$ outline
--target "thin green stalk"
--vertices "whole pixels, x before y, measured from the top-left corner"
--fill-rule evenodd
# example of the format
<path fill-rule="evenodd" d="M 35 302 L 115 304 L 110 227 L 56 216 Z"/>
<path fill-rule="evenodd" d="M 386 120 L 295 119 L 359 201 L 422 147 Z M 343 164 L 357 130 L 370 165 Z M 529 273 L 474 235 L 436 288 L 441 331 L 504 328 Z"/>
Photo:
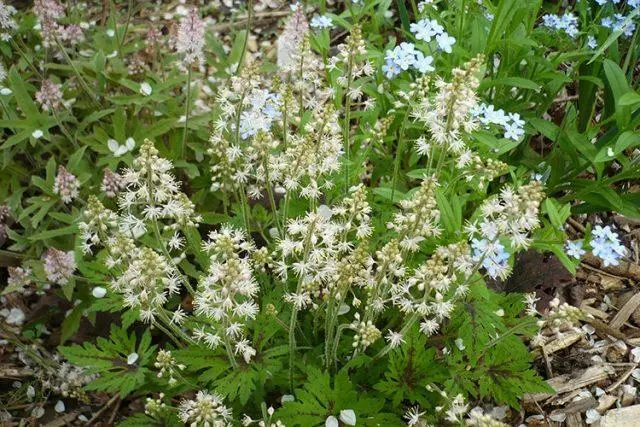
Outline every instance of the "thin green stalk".
<path fill-rule="evenodd" d="M 100 107 L 100 106 L 92 94 L 91 90 L 88 85 L 71 59 L 67 53 L 64 47 L 56 36 L 54 34 L 54 38 L 66 61 L 69 63 L 73 70 L 81 85 L 95 106 Z"/>
<path fill-rule="evenodd" d="M 133 10 L 133 0 L 129 0 L 128 3 L 127 17 L 121 41 L 120 40 L 118 51 L 120 52 L 123 48 L 131 18 Z"/>
<path fill-rule="evenodd" d="M 246 31 L 246 36 L 243 45 L 235 75 L 239 75 L 241 70 L 243 66 L 244 60 L 246 53 L 252 22 L 253 16 L 252 11 L 253 13 L 253 0 L 248 0 L 247 5 L 247 23 L 245 31 Z"/>
<path fill-rule="evenodd" d="M 353 54 L 350 55 L 347 69 L 348 77 L 346 89 L 345 112 L 344 128 L 343 130 L 345 163 L 345 195 L 348 194 L 349 188 L 349 174 L 350 152 L 351 148 L 350 139 L 351 104 L 351 98 L 349 93 L 352 82 Z"/>
<path fill-rule="evenodd" d="M 235 354 L 234 356 L 233 350 L 230 343 L 229 342 L 228 337 L 225 336 L 223 341 L 230 363 L 231 364 L 233 369 L 236 369 L 238 366 L 237 360 L 235 358 Z"/>
<path fill-rule="evenodd" d="M 176 337 L 173 334 L 170 330 L 163 326 L 160 322 L 156 321 L 153 324 L 175 343 L 179 348 L 183 348 L 184 344 Z"/>
<path fill-rule="evenodd" d="M 405 146 L 404 132 L 409 115 L 410 107 L 408 106 L 403 119 L 401 127 L 399 133 L 398 144 L 395 157 L 394 164 L 394 168 L 392 180 L 391 198 L 391 202 L 394 203 L 394 198 L 397 182 L 400 166 L 401 161 Z"/>
<path fill-rule="evenodd" d="M 623 69 L 623 73 L 626 75 L 629 68 L 629 66 L 631 62 L 631 58 L 635 53 L 635 47 L 638 31 L 637 29 L 633 32 L 633 36 L 628 49 L 627 54 L 625 58 Z"/>
<path fill-rule="evenodd" d="M 265 173 L 267 192 L 274 220 L 280 236 L 283 237 L 283 232 L 278 216 L 277 211 L 277 207 L 273 193 L 272 183 L 271 183 L 268 165 L 266 159 L 263 163 L 263 168 L 264 166 Z"/>
<path fill-rule="evenodd" d="M 27 57 L 25 52 L 20 45 L 21 41 L 19 42 L 17 41 L 18 39 L 14 37 L 11 38 L 16 48 L 29 67 L 41 78 L 39 79 L 44 79 L 44 76 L 42 74 L 33 64 Z"/>
<path fill-rule="evenodd" d="M 49 105 L 50 108 L 58 124 L 62 131 L 68 139 L 72 142 L 74 147 L 78 149 L 78 145 L 76 140 L 74 136 L 73 136 L 62 122 L 60 118 L 56 109 L 51 105 Z"/>
<path fill-rule="evenodd" d="M 116 44 L 118 47 L 117 51 L 118 55 L 123 63 L 124 61 L 124 57 L 121 51 L 120 46 L 121 48 L 121 43 L 118 30 L 117 19 L 117 10 L 115 6 L 114 1 L 112 0 L 110 3 L 113 23 L 114 27 L 114 31 L 116 39 Z"/>
<path fill-rule="evenodd" d="M 296 347 L 295 332 L 295 328 L 297 320 L 298 309 L 297 309 L 295 303 L 292 306 L 292 310 L 289 327 L 289 382 L 290 388 L 293 392 L 293 368 L 295 357 Z M 310 222 L 308 234 L 305 239 L 304 246 L 304 251 L 303 262 L 307 262 L 311 247 L 311 238 L 314 232 L 315 222 Z M 301 290 L 303 275 L 301 275 L 297 283 L 296 290 L 296 294 L 299 294 Z"/>
<path fill-rule="evenodd" d="M 187 76 L 186 100 L 185 113 L 185 123 L 184 127 L 183 138 L 181 148 L 181 158 L 184 159 L 185 148 L 186 144 L 188 128 L 189 117 L 190 113 L 191 91 L 191 68 L 189 65 Z"/>

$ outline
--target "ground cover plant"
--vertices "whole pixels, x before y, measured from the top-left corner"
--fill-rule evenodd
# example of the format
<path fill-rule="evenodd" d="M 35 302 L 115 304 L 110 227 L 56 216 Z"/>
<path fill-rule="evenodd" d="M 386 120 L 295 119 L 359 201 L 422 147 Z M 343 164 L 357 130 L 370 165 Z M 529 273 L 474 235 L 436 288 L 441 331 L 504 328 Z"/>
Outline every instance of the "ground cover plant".
<path fill-rule="evenodd" d="M 639 0 L 518 1 L 358 0 L 164 2 L 36 0 L 32 2 L 0 2 L 0 306 L 0 419 L 8 425 L 66 425 L 317 426 L 538 425 L 548 422 L 605 422 L 609 407 L 639 408 L 634 383 L 640 380 L 640 342 L 633 318 L 640 301 L 633 292 L 625 300 L 609 298 L 612 277 L 632 287 L 640 279 L 639 248 L 640 107 L 637 28 Z M 556 379 L 560 361 L 610 348 L 588 369 L 608 369 L 578 392 Z M 600 280 L 588 295 L 576 283 L 593 282 Z M 585 366 L 577 364 L 561 372 L 569 376 Z M 582 347 L 571 354 L 566 348 L 578 341 Z"/>

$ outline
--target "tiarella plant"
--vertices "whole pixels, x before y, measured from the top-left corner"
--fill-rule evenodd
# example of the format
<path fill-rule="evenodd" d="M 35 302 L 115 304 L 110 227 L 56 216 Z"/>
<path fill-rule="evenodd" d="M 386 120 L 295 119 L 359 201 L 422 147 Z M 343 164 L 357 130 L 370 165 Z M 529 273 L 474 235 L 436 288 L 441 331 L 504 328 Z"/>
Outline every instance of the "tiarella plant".
<path fill-rule="evenodd" d="M 573 274 L 583 257 L 595 257 L 606 267 L 623 263 L 631 252 L 610 223 L 583 226 L 578 239 L 569 240 L 564 228 L 571 215 L 607 211 L 638 217 L 638 199 L 630 184 L 640 176 L 637 151 L 640 98 L 636 91 L 638 1 L 579 1 L 571 8 L 553 2 L 487 1 L 389 1 L 303 2 L 281 8 L 279 1 L 215 2 L 201 7 L 152 5 L 148 11 L 135 1 L 63 6 L 58 0 L 36 0 L 31 9 L 18 11 L 0 1 L 0 97 L 3 127 L 0 145 L 0 265 L 9 265 L 0 314 L 1 336 L 36 377 L 31 401 L 55 394 L 65 401 L 91 402 L 93 392 L 110 393 L 107 407 L 126 398 L 140 403 L 122 417 L 122 425 L 261 426 L 508 425 L 490 409 L 503 404 L 519 412 L 523 395 L 553 391 L 534 368 L 532 351 L 568 331 L 583 333 L 576 323 L 588 314 L 555 298 L 542 307 L 536 294 L 500 293 L 523 253 L 548 252 Z M 35 298 L 53 298 L 51 313 L 40 318 L 25 315 Z M 272 45 L 263 25 L 275 17 L 285 18 Z M 214 22 L 211 17 L 230 12 L 238 19 L 231 24 Z M 52 324 L 56 330 L 54 350 L 43 344 Z M 39 418 L 43 405 L 34 405 L 32 417 Z M 85 335 L 95 325 L 95 339 Z"/>

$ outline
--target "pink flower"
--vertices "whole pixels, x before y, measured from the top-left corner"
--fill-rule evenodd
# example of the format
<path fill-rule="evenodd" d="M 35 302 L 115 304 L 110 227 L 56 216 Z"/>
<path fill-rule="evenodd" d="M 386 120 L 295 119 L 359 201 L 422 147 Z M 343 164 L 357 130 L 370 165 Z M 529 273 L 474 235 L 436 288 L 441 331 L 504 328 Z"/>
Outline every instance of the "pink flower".
<path fill-rule="evenodd" d="M 43 266 L 47 279 L 52 282 L 61 285 L 65 285 L 76 269 L 75 255 L 73 251 L 66 252 L 55 249 L 48 249 L 45 253 L 43 258 L 44 264 Z"/>
<path fill-rule="evenodd" d="M 62 200 L 66 205 L 74 199 L 78 197 L 79 193 L 80 184 L 75 176 L 69 172 L 67 170 L 64 166 L 59 166 L 58 173 L 55 179 L 53 192 L 59 195 Z"/>
<path fill-rule="evenodd" d="M 47 79 L 42 82 L 40 90 L 35 94 L 36 99 L 41 105 L 42 111 L 48 111 L 51 109 L 57 109 L 60 107 L 63 97 L 61 89 L 61 85 L 54 83 L 51 80 Z"/>
<path fill-rule="evenodd" d="M 184 55 L 183 62 L 184 65 L 190 65 L 196 62 L 201 62 L 203 59 L 204 35 L 204 23 L 200 18 L 196 9 L 192 9 L 182 20 L 178 30 L 176 41 L 176 51 Z"/>

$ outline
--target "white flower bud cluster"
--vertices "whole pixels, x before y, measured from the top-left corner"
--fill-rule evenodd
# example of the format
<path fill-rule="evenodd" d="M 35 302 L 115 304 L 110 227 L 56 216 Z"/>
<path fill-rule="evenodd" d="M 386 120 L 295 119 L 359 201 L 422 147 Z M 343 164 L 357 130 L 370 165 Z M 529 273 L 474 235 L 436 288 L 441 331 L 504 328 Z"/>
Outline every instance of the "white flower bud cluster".
<path fill-rule="evenodd" d="M 170 220 L 171 222 L 167 227 L 174 229 L 196 226 L 202 218 L 194 213 L 194 205 L 186 195 L 179 191 L 179 184 L 171 173 L 172 163 L 168 160 L 158 156 L 158 151 L 150 140 L 146 139 L 140 149 L 140 153 L 133 163 L 134 168 L 125 170 L 123 177 L 123 181 L 127 189 L 119 198 L 120 211 L 130 213 L 129 217 L 124 217 L 121 223 L 122 232 L 129 231 L 138 234 L 137 225 L 141 221 L 130 218 L 134 209 L 140 209 L 140 214 L 147 220 Z"/>
<path fill-rule="evenodd" d="M 360 348 L 365 349 L 378 340 L 381 336 L 380 330 L 375 326 L 371 320 L 367 321 L 361 321 L 358 313 L 356 313 L 355 318 L 350 328 L 357 332 L 356 333 L 353 338 L 352 346 L 355 348 Z"/>
<path fill-rule="evenodd" d="M 83 242 L 82 248 L 84 253 L 88 254 L 92 252 L 92 246 L 105 242 L 109 235 L 110 231 L 117 227 L 118 217 L 113 211 L 106 209 L 95 195 L 90 195 L 88 199 L 87 207 L 83 213 L 83 220 L 79 225 Z"/>
<path fill-rule="evenodd" d="M 161 416 L 167 407 L 165 403 L 162 401 L 164 397 L 164 393 L 160 393 L 157 399 L 150 398 L 150 397 L 146 399 L 145 408 L 145 414 L 150 416 L 155 417 Z"/>
<path fill-rule="evenodd" d="M 450 316 L 455 306 L 456 300 L 466 294 L 468 289 L 466 285 L 461 285 L 453 288 L 460 278 L 467 279 L 473 271 L 473 261 L 466 241 L 444 247 L 437 248 L 434 254 L 405 281 L 392 285 L 391 290 L 393 304 L 405 313 L 417 313 L 422 320 L 421 331 L 429 336 L 439 329 L 439 325 Z"/>
<path fill-rule="evenodd" d="M 178 364 L 175 359 L 172 355 L 171 351 L 160 349 L 158 352 L 154 366 L 160 370 L 157 375 L 158 378 L 169 377 L 168 382 L 171 387 L 176 384 L 178 380 L 174 377 L 178 372 L 183 370 L 187 367 L 182 364 Z"/>
<path fill-rule="evenodd" d="M 212 394 L 207 391 L 199 391 L 193 399 L 182 400 L 179 409 L 179 416 L 181 421 L 192 427 L 208 426 L 213 427 L 229 427 L 233 426 L 232 412 L 231 408 L 227 408 L 223 403 L 223 398 L 219 395 L 214 393 Z"/>
<path fill-rule="evenodd" d="M 254 299 L 259 290 L 259 286 L 253 275 L 253 261 L 251 254 L 256 248 L 243 231 L 224 225 L 219 231 L 210 232 L 208 241 L 203 244 L 203 250 L 210 254 L 211 263 L 207 274 L 200 279 L 193 303 L 196 314 L 205 318 L 212 325 L 195 332 L 195 338 L 215 348 L 220 341 L 235 345 L 235 352 L 243 356 L 247 363 L 256 352 L 245 338 L 245 323 L 255 318 L 260 309 Z"/>
<path fill-rule="evenodd" d="M 435 196 L 438 184 L 434 178 L 425 178 L 422 183 L 420 188 L 411 199 L 403 200 L 400 203 L 403 210 L 395 214 L 392 222 L 387 223 L 387 227 L 397 232 L 400 246 L 403 249 L 411 252 L 415 252 L 419 250 L 419 244 L 427 238 L 437 236 L 441 233 L 438 224 L 440 216 Z"/>
<path fill-rule="evenodd" d="M 168 296 L 179 292 L 180 284 L 176 271 L 167 261 L 165 257 L 146 247 L 136 248 L 130 255 L 129 263 L 121 276 L 114 280 L 111 285 L 113 290 L 123 295 L 125 306 L 132 308 L 139 308 L 141 320 L 151 322 L 162 308 L 166 301 Z"/>
<path fill-rule="evenodd" d="M 272 160 L 273 180 L 281 184 L 288 191 L 296 191 L 303 197 L 309 199 L 319 199 L 323 190 L 332 188 L 334 184 L 332 180 L 327 179 L 329 175 L 338 172 L 341 166 L 340 159 L 343 153 L 343 139 L 338 114 L 331 105 L 327 103 L 324 107 L 313 110 L 313 118 L 305 125 L 304 134 L 295 134 L 290 136 L 291 140 L 285 151 Z"/>
<path fill-rule="evenodd" d="M 473 117 L 471 113 L 478 103 L 478 98 L 476 92 L 479 85 L 479 80 L 477 76 L 480 67 L 483 62 L 483 58 L 479 56 L 466 63 L 462 69 L 454 69 L 451 82 L 446 82 L 440 78 L 436 80 L 435 85 L 438 90 L 433 100 L 425 97 L 416 109 L 415 116 L 427 126 L 434 142 L 439 145 L 451 150 L 455 153 L 460 153 L 465 147 L 463 136 L 479 128 L 478 120 Z"/>
<path fill-rule="evenodd" d="M 87 401 L 87 397 L 83 389 L 84 386 L 94 380 L 98 376 L 86 373 L 84 369 L 65 362 L 58 364 L 57 368 L 38 372 L 44 388 L 52 390 L 53 392 L 62 396 L 81 400 L 82 401 Z"/>

